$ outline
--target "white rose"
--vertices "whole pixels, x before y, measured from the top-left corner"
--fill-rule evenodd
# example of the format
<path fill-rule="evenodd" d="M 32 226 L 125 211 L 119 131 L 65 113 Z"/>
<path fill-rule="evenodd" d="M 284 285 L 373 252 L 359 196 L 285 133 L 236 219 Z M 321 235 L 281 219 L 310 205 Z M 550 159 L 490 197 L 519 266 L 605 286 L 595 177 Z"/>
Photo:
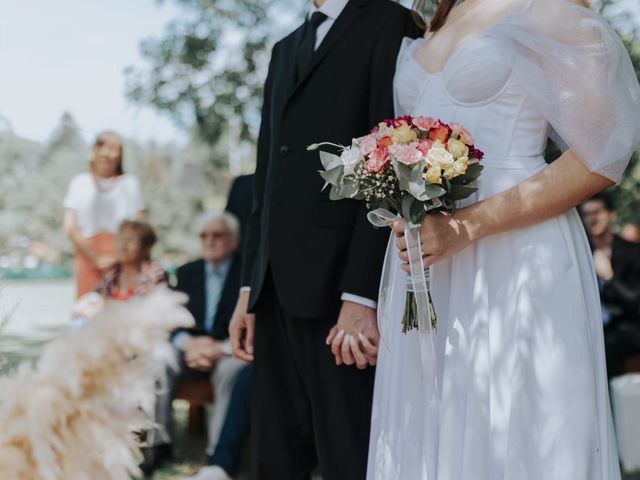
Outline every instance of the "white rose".
<path fill-rule="evenodd" d="M 427 160 L 430 165 L 439 165 L 442 169 L 446 169 L 451 166 L 454 162 L 454 158 L 444 147 L 433 147 L 428 151 L 427 156 Z"/>
<path fill-rule="evenodd" d="M 354 146 L 344 149 L 340 157 L 342 162 L 344 166 L 344 175 L 349 175 L 354 173 L 356 165 L 365 159 L 360 150 L 360 149 Z"/>

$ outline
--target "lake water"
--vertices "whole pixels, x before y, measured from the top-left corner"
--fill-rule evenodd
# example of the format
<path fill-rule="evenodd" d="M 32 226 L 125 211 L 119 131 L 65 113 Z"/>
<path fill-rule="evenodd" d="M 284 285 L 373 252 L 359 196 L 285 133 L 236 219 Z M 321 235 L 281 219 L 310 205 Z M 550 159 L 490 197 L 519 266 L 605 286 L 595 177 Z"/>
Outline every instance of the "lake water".
<path fill-rule="evenodd" d="M 37 358 L 44 344 L 54 338 L 70 323 L 70 312 L 75 300 L 75 284 L 72 278 L 63 280 L 6 280 L 0 281 L 0 320 L 9 317 L 0 332 L 0 374 L 10 371 L 20 362 Z"/>

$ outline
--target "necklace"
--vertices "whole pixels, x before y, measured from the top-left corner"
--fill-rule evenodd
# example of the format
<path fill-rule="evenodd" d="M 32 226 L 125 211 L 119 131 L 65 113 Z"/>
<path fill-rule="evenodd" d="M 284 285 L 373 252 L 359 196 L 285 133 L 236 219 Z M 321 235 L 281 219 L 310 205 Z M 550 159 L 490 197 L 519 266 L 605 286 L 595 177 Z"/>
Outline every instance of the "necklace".
<path fill-rule="evenodd" d="M 94 180 L 94 184 L 95 184 L 98 191 L 102 193 L 112 190 L 116 185 L 119 177 L 107 177 L 109 178 L 102 177 L 98 177 L 95 175 L 93 175 Z"/>

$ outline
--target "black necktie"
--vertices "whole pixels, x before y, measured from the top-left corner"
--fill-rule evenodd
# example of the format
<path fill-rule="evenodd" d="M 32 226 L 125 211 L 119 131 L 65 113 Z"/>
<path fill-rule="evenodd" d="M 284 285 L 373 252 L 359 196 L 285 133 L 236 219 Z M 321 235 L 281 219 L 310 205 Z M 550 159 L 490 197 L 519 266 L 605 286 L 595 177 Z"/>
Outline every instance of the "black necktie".
<path fill-rule="evenodd" d="M 327 19 L 327 15 L 317 10 L 306 23 L 303 39 L 298 50 L 296 61 L 296 79 L 300 79 L 302 75 L 310 64 L 315 48 L 317 28 Z"/>

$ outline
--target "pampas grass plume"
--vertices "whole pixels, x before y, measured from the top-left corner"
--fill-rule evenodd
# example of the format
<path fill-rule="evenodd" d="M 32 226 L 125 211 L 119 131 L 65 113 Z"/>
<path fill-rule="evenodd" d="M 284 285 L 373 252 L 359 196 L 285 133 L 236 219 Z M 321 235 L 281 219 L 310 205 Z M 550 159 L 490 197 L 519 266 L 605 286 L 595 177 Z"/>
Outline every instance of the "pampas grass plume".
<path fill-rule="evenodd" d="M 155 381 L 157 373 L 175 361 L 172 347 L 168 341 L 170 332 L 175 328 L 192 326 L 193 319 L 183 305 L 187 297 L 160 285 L 147 295 L 124 303 L 111 302 L 102 314 L 81 329 L 66 333 L 47 346 L 36 366 L 22 365 L 13 376 L 0 379 L 0 480 L 127 480 L 140 474 L 137 465 L 139 456 L 138 445 L 133 432 L 150 426 L 149 416 L 155 404 Z"/>

